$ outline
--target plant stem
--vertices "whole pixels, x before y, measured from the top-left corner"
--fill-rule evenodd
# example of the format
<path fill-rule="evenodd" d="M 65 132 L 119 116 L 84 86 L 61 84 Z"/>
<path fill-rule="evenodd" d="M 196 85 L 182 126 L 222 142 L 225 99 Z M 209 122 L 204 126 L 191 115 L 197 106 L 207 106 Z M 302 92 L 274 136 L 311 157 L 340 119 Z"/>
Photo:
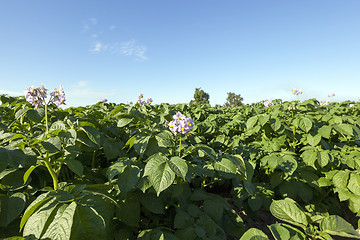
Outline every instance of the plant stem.
<path fill-rule="evenodd" d="M 96 152 L 94 149 L 92 159 L 92 169 L 95 169 L 96 159 Z"/>
<path fill-rule="evenodd" d="M 45 157 L 44 162 L 53 180 L 54 190 L 58 190 L 58 178 L 55 173 L 53 169 L 50 164 L 49 159 L 48 152 L 47 152 Z"/>
<path fill-rule="evenodd" d="M 180 140 L 179 153 L 179 158 L 181 155 L 181 138 L 182 136 L 180 134 Z"/>
<path fill-rule="evenodd" d="M 46 133 L 47 135 L 49 131 L 48 126 L 48 121 L 47 108 L 48 104 L 46 102 L 45 105 L 45 121 L 46 129 Z"/>

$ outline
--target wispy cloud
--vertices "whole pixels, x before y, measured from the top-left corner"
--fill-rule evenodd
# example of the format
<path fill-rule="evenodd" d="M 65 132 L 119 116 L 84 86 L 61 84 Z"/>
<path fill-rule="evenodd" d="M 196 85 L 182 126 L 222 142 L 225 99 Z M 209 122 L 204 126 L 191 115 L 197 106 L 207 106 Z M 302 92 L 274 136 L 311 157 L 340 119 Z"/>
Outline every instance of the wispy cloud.
<path fill-rule="evenodd" d="M 146 55 L 147 47 L 141 44 L 140 44 L 134 39 L 126 41 L 116 41 L 114 42 L 104 41 L 103 38 L 106 37 L 106 32 L 113 31 L 116 29 L 116 25 L 109 25 L 107 31 L 101 31 L 101 27 L 99 30 L 98 20 L 95 18 L 90 18 L 84 23 L 82 32 L 87 34 L 91 40 L 92 43 L 88 51 L 93 54 L 108 53 L 108 54 L 128 56 L 131 57 L 137 61 L 145 61 L 149 59 Z M 97 29 L 99 31 L 94 31 Z"/>
<path fill-rule="evenodd" d="M 88 32 L 91 28 L 93 26 L 97 24 L 97 19 L 95 18 L 91 18 L 86 21 L 85 22 L 83 25 L 82 32 L 84 33 Z"/>
<path fill-rule="evenodd" d="M 127 41 L 118 43 L 112 43 L 110 44 L 99 41 L 94 42 L 90 50 L 91 53 L 96 53 L 107 52 L 111 54 L 115 54 L 134 57 L 135 59 L 139 61 L 143 61 L 148 60 L 148 57 L 145 55 L 146 51 L 146 47 L 142 45 L 138 44 L 136 40 L 129 40 L 131 41 Z"/>

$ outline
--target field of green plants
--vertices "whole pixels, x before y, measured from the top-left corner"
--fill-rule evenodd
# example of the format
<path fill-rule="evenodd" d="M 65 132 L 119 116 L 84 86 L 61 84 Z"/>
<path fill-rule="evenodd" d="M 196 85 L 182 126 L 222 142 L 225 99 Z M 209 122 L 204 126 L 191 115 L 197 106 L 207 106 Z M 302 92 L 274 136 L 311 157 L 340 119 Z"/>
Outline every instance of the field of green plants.
<path fill-rule="evenodd" d="M 0 238 L 11 239 L 69 239 L 164 240 L 226 239 L 257 240 L 360 239 L 360 220 L 360 103 L 349 102 L 333 103 L 323 106 L 315 99 L 287 102 L 275 100 L 270 104 L 259 103 L 234 107 L 213 107 L 206 105 L 137 104 L 133 105 L 101 102 L 91 106 L 61 109 L 52 104 L 32 106 L 24 97 L 12 97 L 1 95 L 0 116 Z"/>

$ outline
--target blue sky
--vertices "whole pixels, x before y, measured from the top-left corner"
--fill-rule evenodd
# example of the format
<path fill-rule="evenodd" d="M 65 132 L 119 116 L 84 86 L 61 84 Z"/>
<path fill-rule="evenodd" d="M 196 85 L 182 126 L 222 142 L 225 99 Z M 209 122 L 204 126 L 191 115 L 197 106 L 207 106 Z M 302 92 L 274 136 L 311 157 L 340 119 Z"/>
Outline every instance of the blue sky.
<path fill-rule="evenodd" d="M 109 0 L 49 1 L 1 0 L 0 5 L 0 94 L 22 95 L 24 89 L 30 85 L 38 86 L 42 83 L 51 90 L 62 84 L 66 92 L 68 106 L 91 105 L 104 98 L 117 103 L 136 100 L 139 93 L 143 93 L 145 98 L 152 97 L 155 104 L 163 102 L 176 103 L 188 102 L 193 99 L 194 89 L 200 87 L 210 94 L 210 104 L 224 104 L 228 92 L 240 93 L 246 103 L 277 99 L 290 100 L 297 99 L 291 93 L 291 88 L 302 88 L 304 93 L 300 100 L 315 98 L 329 101 L 328 94 L 335 93 L 331 101 L 360 100 L 360 0 L 354 0 L 275 0 L 238 0 L 234 1 L 196 0 L 173 1 L 167 0 Z"/>

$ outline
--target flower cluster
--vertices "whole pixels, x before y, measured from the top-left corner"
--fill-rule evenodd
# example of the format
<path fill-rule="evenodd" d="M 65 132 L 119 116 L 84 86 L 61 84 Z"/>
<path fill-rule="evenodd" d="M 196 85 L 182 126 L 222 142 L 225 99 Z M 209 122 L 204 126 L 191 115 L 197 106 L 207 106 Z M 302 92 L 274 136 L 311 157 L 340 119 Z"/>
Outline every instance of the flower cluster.
<path fill-rule="evenodd" d="M 330 103 L 327 101 L 323 101 L 325 102 L 321 101 L 319 103 L 320 106 L 326 106 Z"/>
<path fill-rule="evenodd" d="M 143 95 L 144 94 L 140 93 L 137 99 L 136 104 L 143 105 L 148 104 L 146 105 L 151 105 L 152 101 L 153 102 L 152 98 L 148 98 L 145 102 L 143 99 Z"/>
<path fill-rule="evenodd" d="M 264 106 L 267 107 L 274 105 L 271 101 L 268 100 L 264 102 Z"/>
<path fill-rule="evenodd" d="M 296 104 L 289 104 L 288 109 L 289 111 L 299 109 L 298 105 L 297 107 Z"/>
<path fill-rule="evenodd" d="M 174 134 L 175 135 L 178 133 L 187 134 L 187 136 L 190 131 L 190 129 L 194 126 L 194 122 L 192 118 L 186 118 L 181 112 L 177 112 L 173 117 L 174 120 L 169 122 L 167 122 L 164 124 L 170 128 L 170 129 Z"/>
<path fill-rule="evenodd" d="M 292 90 L 292 94 L 296 95 L 297 96 L 302 94 L 303 93 L 302 89 L 299 89 L 299 90 L 295 88 L 293 89 Z"/>
<path fill-rule="evenodd" d="M 50 94 L 52 98 L 52 102 L 57 106 L 60 106 L 61 104 L 65 104 L 66 99 L 65 98 L 65 93 L 63 89 L 63 87 L 61 84 L 59 89 L 54 89 L 54 91 Z"/>
<path fill-rule="evenodd" d="M 100 98 L 100 101 L 104 103 L 105 103 L 109 100 L 101 98 Z"/>
<path fill-rule="evenodd" d="M 328 97 L 331 98 L 329 97 L 334 97 L 335 95 L 335 93 L 331 93 L 333 94 L 329 94 Z"/>
<path fill-rule="evenodd" d="M 34 108 L 39 108 L 45 104 L 45 99 L 47 98 L 48 94 L 48 89 L 45 88 L 44 84 L 41 84 L 41 86 L 37 88 L 35 88 L 31 86 L 25 89 L 24 93 L 25 99 L 32 105 L 36 107 Z M 56 106 L 60 106 L 61 104 L 65 104 L 66 99 L 65 98 L 65 93 L 61 84 L 59 89 L 55 88 L 53 92 L 49 94 L 51 97 L 48 103 L 52 103 L 56 105 Z"/>

